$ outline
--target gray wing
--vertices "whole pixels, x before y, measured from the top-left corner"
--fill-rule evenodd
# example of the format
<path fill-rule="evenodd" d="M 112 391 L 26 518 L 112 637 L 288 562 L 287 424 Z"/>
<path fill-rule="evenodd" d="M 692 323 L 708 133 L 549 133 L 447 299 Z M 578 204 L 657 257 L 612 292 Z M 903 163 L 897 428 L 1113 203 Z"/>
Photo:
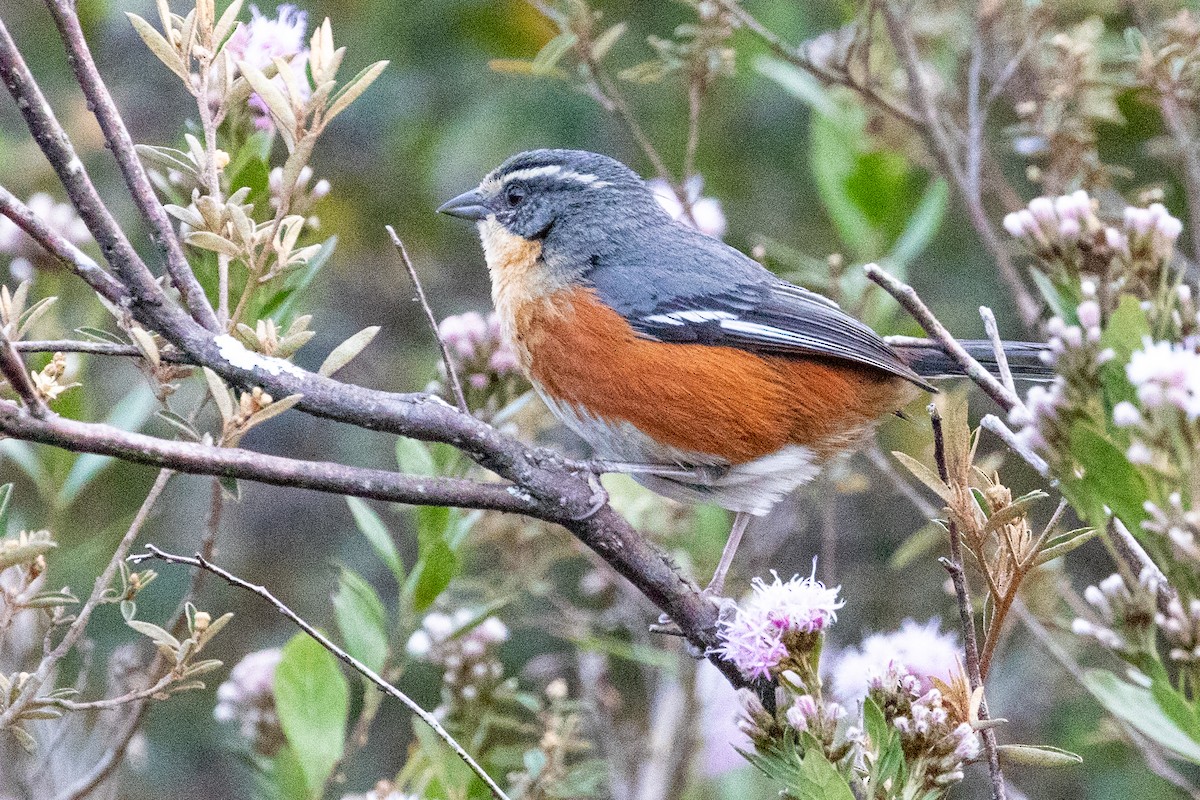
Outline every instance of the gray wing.
<path fill-rule="evenodd" d="M 734 347 L 764 354 L 831 358 L 866 365 L 898 376 L 932 390 L 879 335 L 819 294 L 783 281 L 741 253 L 716 240 L 697 234 L 680 242 L 671 237 L 665 243 L 660 240 L 634 254 L 626 252 L 597 264 L 587 277 L 604 301 L 623 315 L 640 336 L 659 341 Z"/>

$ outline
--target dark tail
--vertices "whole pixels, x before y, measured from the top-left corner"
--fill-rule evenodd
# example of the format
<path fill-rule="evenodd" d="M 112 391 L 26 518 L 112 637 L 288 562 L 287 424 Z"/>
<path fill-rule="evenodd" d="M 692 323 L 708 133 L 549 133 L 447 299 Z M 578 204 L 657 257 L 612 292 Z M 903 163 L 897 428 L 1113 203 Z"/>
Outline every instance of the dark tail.
<path fill-rule="evenodd" d="M 961 377 L 965 375 L 965 371 L 936 344 L 928 340 L 912 339 L 905 337 L 895 337 L 887 341 L 919 376 L 932 379 Z M 1044 362 L 1040 356 L 1050 349 L 1044 344 L 1020 342 L 1003 342 L 1004 351 L 1014 379 L 1041 381 L 1051 380 L 1055 374 L 1053 366 Z M 984 340 L 966 340 L 959 342 L 966 351 L 994 375 L 999 376 L 999 368 L 991 342 Z"/>

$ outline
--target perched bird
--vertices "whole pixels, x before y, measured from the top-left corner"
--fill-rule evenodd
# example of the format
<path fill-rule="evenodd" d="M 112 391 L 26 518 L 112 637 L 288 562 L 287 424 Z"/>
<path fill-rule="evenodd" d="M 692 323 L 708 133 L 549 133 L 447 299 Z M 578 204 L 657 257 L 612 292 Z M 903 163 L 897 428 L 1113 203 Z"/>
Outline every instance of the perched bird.
<path fill-rule="evenodd" d="M 479 186 L 448 201 L 438 211 L 477 222 L 490 277 L 495 308 L 522 369 L 553 413 L 591 446 L 606 471 L 625 472 L 658 494 L 686 502 L 711 502 L 736 513 L 734 526 L 709 590 L 719 592 L 738 543 L 752 515 L 764 515 L 789 492 L 812 479 L 830 458 L 864 443 L 880 420 L 925 391 L 935 391 L 926 379 L 963 373 L 935 347 L 896 348 L 823 296 L 784 281 L 741 252 L 672 218 L 662 209 L 641 177 L 618 161 L 592 152 L 554 149 L 518 153 L 485 177 Z M 1041 377 L 1048 369 L 1037 356 L 1040 345 L 1006 344 L 1014 375 Z M 969 352 L 992 359 L 990 343 L 967 342 Z"/>

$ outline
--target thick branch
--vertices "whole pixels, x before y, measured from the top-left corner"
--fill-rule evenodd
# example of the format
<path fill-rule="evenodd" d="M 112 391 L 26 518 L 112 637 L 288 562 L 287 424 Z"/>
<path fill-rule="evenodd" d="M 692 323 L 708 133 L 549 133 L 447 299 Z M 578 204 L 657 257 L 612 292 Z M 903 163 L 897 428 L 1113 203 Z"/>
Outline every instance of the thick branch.
<path fill-rule="evenodd" d="M 95 291 L 114 305 L 124 305 L 128 298 L 128 292 L 118 281 L 99 267 L 93 259 L 48 225 L 6 189 L 0 185 L 0 213 L 11 220 L 35 241 L 87 283 Z"/>
<path fill-rule="evenodd" d="M 340 648 L 293 611 L 263 586 L 252 584 L 213 564 L 198 553 L 192 558 L 169 554 L 152 545 L 147 545 L 147 552 L 130 557 L 132 563 L 139 564 L 153 557 L 171 563 L 188 565 L 211 572 L 232 585 L 249 591 L 268 601 L 282 614 L 320 644 L 325 649 L 370 681 L 386 694 L 398 700 L 430 727 L 471 769 L 487 786 L 498 800 L 509 800 L 504 792 L 485 771 L 439 722 L 437 718 L 375 672 Z"/>
<path fill-rule="evenodd" d="M 15 438 L 44 443 L 77 452 L 88 452 L 166 468 L 180 472 L 218 476 L 417 505 L 444 505 L 538 515 L 556 522 L 553 516 L 545 515 L 533 501 L 503 484 L 487 484 L 455 478 L 419 478 L 381 470 L 347 466 L 328 462 L 310 462 L 230 448 L 161 439 L 97 423 L 78 422 L 54 415 L 39 419 L 8 401 L 0 401 L 0 431 Z"/>
<path fill-rule="evenodd" d="M 132 140 L 106 86 L 100 76 L 87 44 L 72 0 L 46 0 L 68 51 L 70 65 L 107 140 L 137 207 L 150 226 L 152 240 L 161 254 L 172 282 L 195 319 L 208 330 L 219 330 L 219 325 L 213 309 L 187 261 L 164 207 L 158 199 L 134 147 Z"/>
<path fill-rule="evenodd" d="M 131 293 L 125 305 L 141 303 L 160 306 L 168 302 L 156 283 L 153 275 L 142 261 L 111 214 L 86 172 L 67 136 L 0 18 L 0 76 L 25 120 L 30 132 L 50 163 L 81 218 L 100 247 L 105 258 Z M 44 247 L 48 247 L 61 258 L 66 250 L 50 246 L 47 239 L 37 239 Z M 73 268 L 91 284 L 86 271 L 80 271 L 80 261 L 72 259 Z M 26 231 L 37 238 L 34 231 L 25 226 Z"/>

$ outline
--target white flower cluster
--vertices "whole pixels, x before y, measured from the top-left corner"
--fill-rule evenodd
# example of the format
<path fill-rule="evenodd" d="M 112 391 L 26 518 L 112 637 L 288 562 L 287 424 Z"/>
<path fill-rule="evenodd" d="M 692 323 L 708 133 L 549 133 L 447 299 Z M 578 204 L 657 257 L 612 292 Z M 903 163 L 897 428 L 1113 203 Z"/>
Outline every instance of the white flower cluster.
<path fill-rule="evenodd" d="M 1186 415 L 1189 420 L 1196 420 L 1200 415 L 1200 340 L 1190 337 L 1183 342 L 1153 341 L 1147 337 L 1143 342 L 1143 348 L 1133 353 L 1126 370 L 1128 378 L 1137 390 L 1138 399 L 1145 410 L 1173 406 Z M 1130 420 L 1128 409 L 1123 412 Z"/>
<path fill-rule="evenodd" d="M 26 204 L 30 211 L 51 229 L 64 237 L 73 244 L 80 245 L 92 240 L 88 229 L 70 204 L 56 202 L 49 194 L 38 192 L 29 197 Z M 48 254 L 13 222 L 8 217 L 0 215 L 0 254 L 6 254 L 12 257 L 9 267 L 11 274 L 18 282 L 31 279 L 33 272 L 33 266 L 39 258 L 47 258 Z"/>
<path fill-rule="evenodd" d="M 1057 246 L 1074 246 L 1084 235 L 1093 235 L 1103 227 L 1094 212 L 1092 200 L 1086 191 L 1080 190 L 1070 194 L 1054 198 L 1040 197 L 1033 199 L 1026 208 L 1006 215 L 1003 220 L 1004 228 L 1013 236 L 1024 241 L 1036 251 L 1045 251 Z M 1111 237 L 1106 230 L 1106 239 Z"/>
<path fill-rule="evenodd" d="M 1177 239 L 1182 231 L 1182 222 L 1170 214 L 1162 203 L 1154 203 L 1145 208 L 1128 207 L 1124 210 L 1122 228 L 1105 226 L 1095 214 L 1096 204 L 1086 191 L 1078 190 L 1070 194 L 1057 197 L 1040 197 L 1032 199 L 1025 209 L 1004 216 L 1003 225 L 1010 235 L 1021 240 L 1033 251 L 1040 254 L 1063 253 L 1077 247 L 1081 242 L 1102 243 L 1110 250 L 1128 258 L 1134 255 L 1160 261 L 1170 260 Z"/>
<path fill-rule="evenodd" d="M 276 10 L 277 17 L 267 17 L 255 6 L 251 5 L 252 21 L 240 25 L 225 46 L 235 61 L 243 61 L 261 70 L 269 68 L 277 57 L 288 61 L 296 75 L 306 74 L 308 50 L 304 45 L 307 29 L 307 13 L 290 4 L 280 4 Z M 249 104 L 255 115 L 255 126 L 261 130 L 268 131 L 274 130 L 274 124 L 265 102 L 256 92 L 250 97 Z M 273 79 L 278 84 L 282 84 L 282 75 Z M 301 91 L 308 87 L 300 86 Z"/>
<path fill-rule="evenodd" d="M 957 718 L 951 707 L 946 705 L 941 691 L 936 688 L 925 688 L 923 679 L 894 664 L 883 675 L 872 679 L 869 694 L 882 710 L 894 710 L 891 722 L 900 735 L 903 752 L 910 758 L 917 759 L 912 771 L 923 773 L 923 782 L 927 788 L 948 786 L 963 780 L 962 763 L 978 758 L 980 751 L 979 741 L 970 723 Z M 856 730 L 855 737 L 860 739 L 862 734 Z"/>
<path fill-rule="evenodd" d="M 819 731 L 826 727 L 835 726 L 847 713 L 844 706 L 836 702 L 819 703 L 811 694 L 804 694 L 797 697 L 790 708 L 784 713 L 788 722 L 796 731 L 801 732 L 812 730 Z"/>
<path fill-rule="evenodd" d="M 482 405 L 490 393 L 498 391 L 521 375 L 517 355 L 503 334 L 497 313 L 491 312 L 486 316 L 475 312 L 447 317 L 439 323 L 438 332 L 462 378 L 471 406 Z"/>
<path fill-rule="evenodd" d="M 1072 630 L 1076 635 L 1093 638 L 1104 647 L 1118 654 L 1139 652 L 1152 647 L 1153 635 L 1151 628 L 1156 616 L 1156 598 L 1158 579 L 1152 568 L 1147 567 L 1141 574 L 1137 584 L 1130 588 L 1120 574 L 1111 575 L 1096 586 L 1089 586 L 1084 593 L 1084 597 L 1098 617 L 1097 623 L 1080 617 L 1072 621 Z"/>
<path fill-rule="evenodd" d="M 1146 500 L 1145 509 L 1151 518 L 1142 523 L 1143 528 L 1166 538 L 1179 555 L 1200 563 L 1200 509 L 1185 507 L 1180 492 L 1173 492 L 1169 497 L 1165 508 Z"/>
<path fill-rule="evenodd" d="M 902 667 L 907 678 L 915 682 L 915 688 L 926 690 L 932 687 L 931 678 L 936 678 L 948 683 L 960 672 L 959 656 L 962 651 L 955 635 L 939 632 L 940 620 L 934 619 L 922 625 L 911 619 L 905 619 L 898 630 L 886 633 L 877 633 L 867 636 L 858 648 L 848 648 L 837 655 L 828 671 L 834 695 L 846 703 L 857 701 L 866 696 L 874 681 L 878 681 L 896 667 Z"/>
<path fill-rule="evenodd" d="M 407 644 L 407 652 L 415 658 L 441 666 L 444 670 L 444 684 L 455 699 L 472 702 L 496 687 L 502 679 L 503 667 L 496 655 L 497 647 L 508 639 L 508 628 L 497 618 L 489 617 L 473 625 L 476 615 L 470 609 L 460 609 L 450 615 L 434 611 L 425 617 L 420 628 L 412 634 Z"/>
<path fill-rule="evenodd" d="M 227 680 L 220 685 L 217 691 L 217 702 L 213 713 L 216 721 L 237 723 L 240 736 L 248 742 L 256 752 L 269 756 L 275 754 L 285 741 L 276 711 L 273 690 L 276 669 L 282 657 L 282 652 L 278 647 L 250 653 L 234 666 Z"/>
<path fill-rule="evenodd" d="M 1168 646 L 1168 657 L 1172 661 L 1191 666 L 1200 665 L 1200 599 L 1192 599 L 1185 608 L 1176 596 L 1168 604 L 1167 613 L 1157 613 L 1155 620 Z"/>

